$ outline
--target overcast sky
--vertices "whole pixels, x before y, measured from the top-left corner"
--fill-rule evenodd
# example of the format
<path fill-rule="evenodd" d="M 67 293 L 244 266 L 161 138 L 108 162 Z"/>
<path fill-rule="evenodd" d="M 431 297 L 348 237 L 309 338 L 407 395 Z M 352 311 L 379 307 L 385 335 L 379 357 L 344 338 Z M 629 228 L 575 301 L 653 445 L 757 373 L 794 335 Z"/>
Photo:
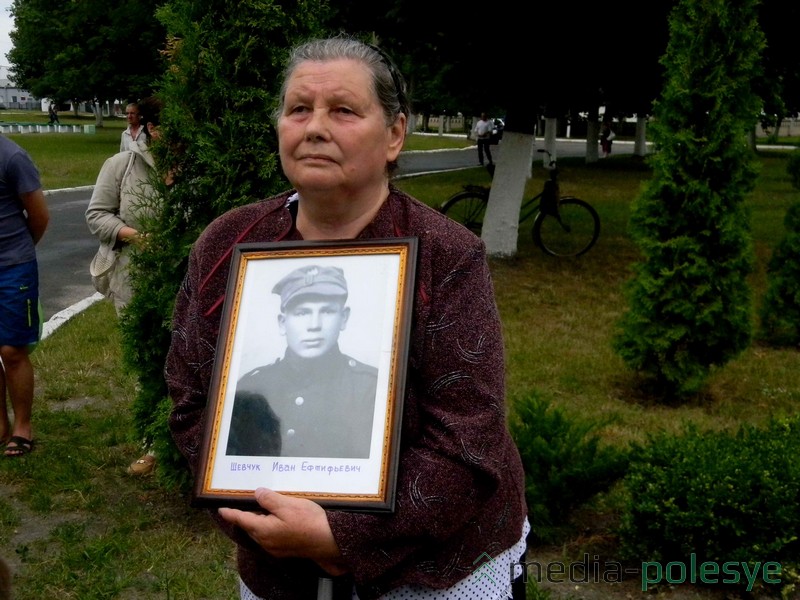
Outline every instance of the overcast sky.
<path fill-rule="evenodd" d="M 0 0 L 0 65 L 3 65 L 0 69 L 0 77 L 7 78 L 7 71 L 5 67 L 8 65 L 7 53 L 11 50 L 12 45 L 9 36 L 10 31 L 13 29 L 13 20 L 9 12 L 10 7 L 12 3 L 10 0 Z"/>

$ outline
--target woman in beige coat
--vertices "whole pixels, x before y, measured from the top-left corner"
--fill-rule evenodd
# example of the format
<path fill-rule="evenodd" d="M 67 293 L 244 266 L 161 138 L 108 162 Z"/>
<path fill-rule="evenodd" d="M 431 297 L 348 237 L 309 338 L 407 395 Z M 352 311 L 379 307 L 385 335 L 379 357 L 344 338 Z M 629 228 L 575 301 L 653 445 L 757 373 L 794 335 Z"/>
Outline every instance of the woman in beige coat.
<path fill-rule="evenodd" d="M 98 286 L 98 290 L 112 300 L 118 314 L 131 299 L 131 288 L 128 276 L 129 253 L 133 244 L 138 243 L 143 235 L 141 231 L 142 222 L 153 209 L 155 201 L 151 178 L 154 172 L 153 158 L 147 146 L 153 136 L 157 136 L 157 128 L 159 124 L 160 105 L 156 99 L 144 99 L 139 105 L 145 127 L 145 141 L 138 140 L 131 143 L 129 150 L 122 151 L 106 160 L 99 174 L 85 216 L 90 232 L 99 239 L 109 263 L 113 259 L 114 264 L 106 275 L 106 280 Z M 95 271 L 93 277 L 101 274 Z"/>
<path fill-rule="evenodd" d="M 118 315 L 131 299 L 132 293 L 128 272 L 129 255 L 133 245 L 139 243 L 143 237 L 142 226 L 157 204 L 152 181 L 155 171 L 153 159 L 147 144 L 158 136 L 159 117 L 161 105 L 155 98 L 148 98 L 139 103 L 139 108 L 145 128 L 146 141 L 138 140 L 131 143 L 130 148 L 107 159 L 101 169 L 85 215 L 90 232 L 99 239 L 101 246 L 99 256 L 103 256 L 106 265 L 111 265 L 109 271 L 100 277 L 95 260 L 91 268 L 96 287 L 113 301 Z M 146 475 L 153 471 L 155 459 L 153 452 L 148 452 L 129 466 L 129 473 L 136 475 Z"/>

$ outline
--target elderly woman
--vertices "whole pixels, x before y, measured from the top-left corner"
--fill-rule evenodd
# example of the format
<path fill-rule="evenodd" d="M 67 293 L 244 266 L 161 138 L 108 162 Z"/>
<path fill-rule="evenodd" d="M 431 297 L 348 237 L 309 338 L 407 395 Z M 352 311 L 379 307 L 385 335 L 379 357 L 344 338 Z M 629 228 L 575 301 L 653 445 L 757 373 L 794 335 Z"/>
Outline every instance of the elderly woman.
<path fill-rule="evenodd" d="M 523 558 L 527 530 L 524 478 L 519 455 L 507 430 L 504 402 L 504 347 L 483 244 L 471 232 L 390 185 L 390 173 L 403 146 L 408 110 L 403 79 L 378 49 L 345 37 L 311 41 L 295 49 L 289 59 L 276 116 L 281 164 L 294 189 L 269 199 L 232 210 L 212 223 L 196 242 L 174 312 L 173 337 L 165 371 L 173 403 L 170 425 L 175 441 L 196 470 L 231 250 L 239 242 L 417 237 L 419 248 L 395 511 L 389 514 L 329 510 L 311 501 L 260 488 L 254 493 L 263 513 L 221 508 L 212 515 L 237 545 L 242 599 L 317 599 L 317 576 L 333 577 L 346 598 L 374 599 L 415 598 L 505 598 L 511 582 L 510 568 Z M 478 567 L 490 556 L 495 577 L 486 577 Z"/>

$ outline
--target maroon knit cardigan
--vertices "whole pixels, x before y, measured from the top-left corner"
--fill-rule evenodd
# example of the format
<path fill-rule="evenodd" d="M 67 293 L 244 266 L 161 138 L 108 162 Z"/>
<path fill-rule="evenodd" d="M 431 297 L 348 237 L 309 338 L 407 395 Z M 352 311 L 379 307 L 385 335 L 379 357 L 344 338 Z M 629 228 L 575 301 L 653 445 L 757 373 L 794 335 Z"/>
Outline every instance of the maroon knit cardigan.
<path fill-rule="evenodd" d="M 525 517 L 524 476 L 519 455 L 506 426 L 504 352 L 501 328 L 483 243 L 467 229 L 394 188 L 372 222 L 359 234 L 358 239 L 418 237 L 419 245 L 398 474 L 396 508 L 392 514 L 327 510 L 327 515 L 334 536 L 362 600 L 371 600 L 404 583 L 439 588 L 449 587 L 472 573 L 483 552 L 493 557 L 519 541 Z M 197 240 L 190 257 L 188 271 L 176 300 L 171 344 L 165 371 L 173 406 L 169 424 L 174 438 L 192 468 L 196 469 L 232 248 L 236 243 L 299 239 L 286 205 L 287 193 L 230 211 L 213 222 Z M 317 566 L 305 559 L 273 559 L 240 530 L 231 527 L 212 513 L 219 526 L 238 544 L 239 575 L 254 593 L 271 600 L 315 599 Z"/>

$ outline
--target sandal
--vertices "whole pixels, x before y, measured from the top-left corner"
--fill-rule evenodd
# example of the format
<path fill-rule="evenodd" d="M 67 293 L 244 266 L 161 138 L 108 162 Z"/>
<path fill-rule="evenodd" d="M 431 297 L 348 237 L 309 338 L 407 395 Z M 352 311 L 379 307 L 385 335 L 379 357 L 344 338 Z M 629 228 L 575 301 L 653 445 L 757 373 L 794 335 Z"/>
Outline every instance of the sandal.
<path fill-rule="evenodd" d="M 29 453 L 33 450 L 33 440 L 28 439 L 21 436 L 12 436 L 7 443 L 5 450 L 4 455 L 8 457 L 16 457 L 23 456 Z"/>
<path fill-rule="evenodd" d="M 128 468 L 128 473 L 130 474 L 142 476 L 149 475 L 154 469 L 156 460 L 155 456 L 151 454 L 147 454 L 132 463 Z"/>

